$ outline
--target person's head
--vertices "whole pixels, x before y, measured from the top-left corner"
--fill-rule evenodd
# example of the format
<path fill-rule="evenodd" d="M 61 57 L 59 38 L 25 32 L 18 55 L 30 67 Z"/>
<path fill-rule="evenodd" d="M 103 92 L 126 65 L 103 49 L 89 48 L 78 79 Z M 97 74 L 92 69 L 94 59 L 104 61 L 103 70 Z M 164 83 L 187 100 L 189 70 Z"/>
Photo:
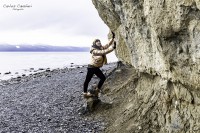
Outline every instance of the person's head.
<path fill-rule="evenodd" d="M 96 46 L 101 47 L 101 41 L 99 39 L 95 39 L 93 42 L 93 46 Z"/>

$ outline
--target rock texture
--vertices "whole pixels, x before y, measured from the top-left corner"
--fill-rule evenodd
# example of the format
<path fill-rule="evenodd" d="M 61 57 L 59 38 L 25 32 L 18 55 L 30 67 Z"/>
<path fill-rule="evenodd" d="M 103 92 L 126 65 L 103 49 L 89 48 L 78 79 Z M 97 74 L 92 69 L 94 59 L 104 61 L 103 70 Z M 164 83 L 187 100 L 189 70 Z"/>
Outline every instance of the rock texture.
<path fill-rule="evenodd" d="M 99 15 L 112 31 L 116 32 L 117 48 L 116 55 L 123 63 L 131 65 L 138 76 L 136 84 L 131 84 L 136 80 L 129 77 L 127 84 L 131 85 L 124 87 L 129 91 L 133 90 L 135 98 L 126 104 L 123 104 L 122 108 L 129 110 L 129 112 L 120 118 L 125 120 L 122 122 L 117 124 L 117 118 L 110 127 L 115 126 L 128 132 L 137 132 L 136 128 L 137 126 L 138 132 L 146 132 L 150 131 L 155 132 L 200 132 L 200 0 L 140 0 L 93 0 L 93 3 L 98 11 Z M 139 125 L 144 123 L 148 125 L 146 128 L 138 127 Z M 133 116 L 129 118 L 127 118 L 130 112 L 135 112 Z M 118 86 L 118 89 L 123 88 Z"/>

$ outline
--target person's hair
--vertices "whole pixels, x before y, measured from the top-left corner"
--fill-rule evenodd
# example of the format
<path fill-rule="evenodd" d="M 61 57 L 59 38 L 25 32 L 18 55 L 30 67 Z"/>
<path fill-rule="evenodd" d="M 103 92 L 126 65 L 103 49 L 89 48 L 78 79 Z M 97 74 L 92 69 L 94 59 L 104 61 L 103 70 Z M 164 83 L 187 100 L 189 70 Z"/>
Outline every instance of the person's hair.
<path fill-rule="evenodd" d="M 93 42 L 93 46 L 97 45 L 96 44 L 96 42 L 101 41 L 99 39 L 95 39 Z"/>

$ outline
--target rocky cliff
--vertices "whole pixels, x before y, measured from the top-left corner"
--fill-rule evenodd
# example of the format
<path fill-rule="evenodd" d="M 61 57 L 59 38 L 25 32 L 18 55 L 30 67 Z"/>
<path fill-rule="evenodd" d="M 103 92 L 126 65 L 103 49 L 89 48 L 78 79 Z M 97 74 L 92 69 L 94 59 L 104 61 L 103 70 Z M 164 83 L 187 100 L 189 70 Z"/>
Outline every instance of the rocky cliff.
<path fill-rule="evenodd" d="M 113 111 L 113 115 L 119 116 L 114 119 L 110 118 L 112 123 L 107 130 L 107 132 L 177 132 L 184 132 L 188 133 L 193 132 L 200 132 L 200 0 L 114 0 L 93 0 L 93 3 L 98 11 L 99 15 L 109 28 L 116 33 L 117 47 L 116 54 L 120 61 L 127 65 L 131 65 L 131 69 L 125 70 L 129 71 L 126 76 L 120 75 L 127 80 L 118 80 L 121 84 L 109 90 L 110 97 L 114 99 L 116 94 L 124 95 L 126 99 L 122 98 L 116 102 L 120 109 L 117 113 Z M 123 79 L 119 75 L 118 79 Z M 115 81 L 117 80 L 115 75 Z"/>

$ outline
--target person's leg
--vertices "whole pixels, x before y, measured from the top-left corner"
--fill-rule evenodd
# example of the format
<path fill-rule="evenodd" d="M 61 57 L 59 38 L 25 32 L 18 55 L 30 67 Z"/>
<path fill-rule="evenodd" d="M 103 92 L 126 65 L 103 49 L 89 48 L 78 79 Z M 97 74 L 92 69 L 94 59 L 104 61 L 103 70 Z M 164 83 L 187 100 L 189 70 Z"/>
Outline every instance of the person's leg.
<path fill-rule="evenodd" d="M 84 90 L 83 88 L 84 93 L 88 93 L 87 92 L 88 85 L 92 78 L 94 74 L 94 72 L 93 68 L 88 68 L 86 78 L 84 84 Z"/>
<path fill-rule="evenodd" d="M 98 89 L 102 89 L 101 88 L 103 84 L 106 79 L 106 77 L 105 76 L 99 68 L 96 68 L 95 71 L 95 75 L 100 78 L 100 80 L 98 84 Z"/>

